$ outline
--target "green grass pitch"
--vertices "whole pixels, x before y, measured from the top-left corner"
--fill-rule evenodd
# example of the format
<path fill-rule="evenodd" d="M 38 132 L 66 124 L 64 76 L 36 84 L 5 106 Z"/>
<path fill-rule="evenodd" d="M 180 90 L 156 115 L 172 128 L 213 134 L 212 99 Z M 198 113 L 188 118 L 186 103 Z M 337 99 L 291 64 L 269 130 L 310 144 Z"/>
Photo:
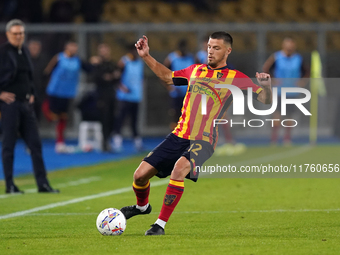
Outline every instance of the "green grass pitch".
<path fill-rule="evenodd" d="M 144 233 L 157 218 L 162 203 L 167 181 L 160 182 L 158 178 L 152 178 L 150 200 L 154 211 L 149 215 L 138 216 L 127 221 L 126 231 L 120 236 L 101 236 L 95 226 L 96 217 L 102 209 L 110 207 L 118 208 L 135 203 L 135 198 L 131 188 L 133 172 L 143 158 L 141 156 L 125 160 L 49 173 L 52 186 L 62 189 L 60 194 L 40 194 L 29 192 L 23 195 L 7 196 L 3 193 L 5 183 L 0 183 L 0 254 L 36 255 L 45 254 L 171 254 L 325 254 L 339 254 L 340 248 L 340 188 L 338 175 L 328 178 L 288 178 L 245 178 L 221 178 L 229 176 L 225 173 L 214 178 L 200 178 L 198 182 L 185 181 L 185 190 L 182 198 L 165 229 L 166 236 L 144 236 Z M 268 164 L 276 165 L 305 164 L 339 164 L 340 147 L 334 146 L 319 146 L 306 149 L 297 146 L 288 148 L 276 147 L 251 147 L 242 155 L 230 157 L 214 157 L 206 164 L 225 163 L 241 166 L 243 164 L 253 165 Z M 34 179 L 30 176 L 16 177 L 16 182 L 21 189 L 28 190 L 35 188 Z"/>

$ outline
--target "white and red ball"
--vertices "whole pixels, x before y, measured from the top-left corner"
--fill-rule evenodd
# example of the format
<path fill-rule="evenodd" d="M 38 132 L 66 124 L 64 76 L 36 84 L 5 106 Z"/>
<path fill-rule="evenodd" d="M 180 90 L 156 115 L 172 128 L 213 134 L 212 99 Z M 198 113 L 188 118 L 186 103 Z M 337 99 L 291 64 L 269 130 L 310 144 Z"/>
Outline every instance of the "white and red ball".
<path fill-rule="evenodd" d="M 125 231 L 126 227 L 126 219 L 122 212 L 119 210 L 115 208 L 107 208 L 100 212 L 97 218 L 96 223 L 97 228 L 99 232 L 103 235 L 120 235 Z"/>

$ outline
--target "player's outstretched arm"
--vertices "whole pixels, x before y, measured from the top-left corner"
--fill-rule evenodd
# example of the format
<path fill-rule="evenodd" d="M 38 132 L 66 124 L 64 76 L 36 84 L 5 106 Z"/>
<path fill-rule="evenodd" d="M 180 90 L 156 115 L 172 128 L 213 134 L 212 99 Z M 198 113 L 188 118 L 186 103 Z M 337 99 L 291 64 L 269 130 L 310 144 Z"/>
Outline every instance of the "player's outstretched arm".
<path fill-rule="evenodd" d="M 271 79 L 269 74 L 265 73 L 260 73 L 256 72 L 256 77 L 259 84 L 263 89 L 264 90 L 260 92 L 257 98 L 257 100 L 265 104 L 271 104 L 272 102 L 272 96 L 271 83 Z"/>
<path fill-rule="evenodd" d="M 163 81 L 168 85 L 169 85 L 173 84 L 172 77 L 172 71 L 165 66 L 154 59 L 149 53 L 148 38 L 145 36 L 142 37 L 144 38 L 140 38 L 135 45 L 136 48 L 139 55 L 154 73 Z"/>

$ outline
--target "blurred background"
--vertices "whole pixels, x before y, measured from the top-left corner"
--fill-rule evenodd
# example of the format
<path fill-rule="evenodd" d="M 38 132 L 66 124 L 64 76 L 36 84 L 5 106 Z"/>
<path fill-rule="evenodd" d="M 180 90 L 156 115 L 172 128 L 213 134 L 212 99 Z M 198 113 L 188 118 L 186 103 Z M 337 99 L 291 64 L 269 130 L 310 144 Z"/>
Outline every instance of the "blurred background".
<path fill-rule="evenodd" d="M 274 52 L 280 50 L 283 38 L 289 35 L 296 40 L 297 50 L 304 58 L 306 64 L 309 68 L 313 49 L 319 52 L 323 67 L 322 71 L 328 95 L 319 98 L 318 107 L 318 138 L 337 142 L 339 134 L 339 108 L 340 90 L 337 79 L 340 75 L 340 0 L 334 0 L 240 0 L 228 1 L 189 0 L 185 1 L 165 0 L 138 1 L 130 0 L 121 1 L 115 0 L 4 0 L 0 1 L 0 43 L 6 42 L 5 23 L 14 18 L 22 19 L 26 24 L 27 37 L 26 42 L 34 39 L 40 41 L 45 59 L 50 59 L 57 53 L 63 51 L 65 43 L 70 40 L 76 41 L 79 47 L 78 54 L 84 60 L 88 60 L 97 54 L 98 44 L 105 43 L 111 47 L 111 57 L 115 63 L 128 52 L 127 46 L 134 42 L 143 34 L 148 35 L 151 54 L 162 63 L 169 53 L 178 49 L 179 41 L 186 40 L 189 52 L 194 55 L 200 50 L 205 39 L 212 31 L 228 31 L 234 38 L 233 51 L 229 59 L 234 68 L 254 78 L 256 71 L 261 71 L 265 61 Z M 170 132 L 169 108 L 171 99 L 168 92 L 157 78 L 148 68 L 144 68 L 144 76 L 143 99 L 140 105 L 138 126 L 142 136 L 163 136 Z M 67 127 L 67 138 L 77 138 L 81 119 L 80 111 L 76 106 L 86 92 L 92 90 L 95 86 L 90 74 L 83 73 L 78 93 L 70 113 L 70 121 Z M 234 140 L 255 138 L 270 143 L 270 125 L 258 129 L 234 127 L 231 129 Z M 299 121 L 299 126 L 292 131 L 293 140 L 303 139 L 308 142 L 310 127 L 309 119 L 296 112 L 294 118 Z M 42 117 L 39 122 L 42 138 L 55 138 L 54 126 Z M 125 137 L 131 133 L 125 124 L 122 132 Z M 246 118 L 255 118 L 248 112 Z"/>

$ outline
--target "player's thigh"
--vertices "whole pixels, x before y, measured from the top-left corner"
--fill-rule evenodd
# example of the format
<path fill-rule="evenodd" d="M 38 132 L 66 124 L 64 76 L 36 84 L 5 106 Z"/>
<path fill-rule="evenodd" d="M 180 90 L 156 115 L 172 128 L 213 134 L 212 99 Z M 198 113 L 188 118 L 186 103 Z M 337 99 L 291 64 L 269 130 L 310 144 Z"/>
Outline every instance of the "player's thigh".
<path fill-rule="evenodd" d="M 158 171 L 151 165 L 148 163 L 144 161 L 143 160 L 136 170 L 134 174 L 134 181 L 136 185 L 142 186 L 146 185 L 149 179 L 150 179 L 157 174 Z"/>
<path fill-rule="evenodd" d="M 190 141 L 186 139 L 180 138 L 175 135 L 170 133 L 158 146 L 142 160 L 145 161 L 151 165 L 158 170 L 157 177 L 162 178 L 166 178 L 164 177 L 170 176 L 175 164 L 182 155 L 188 148 L 190 144 Z"/>

